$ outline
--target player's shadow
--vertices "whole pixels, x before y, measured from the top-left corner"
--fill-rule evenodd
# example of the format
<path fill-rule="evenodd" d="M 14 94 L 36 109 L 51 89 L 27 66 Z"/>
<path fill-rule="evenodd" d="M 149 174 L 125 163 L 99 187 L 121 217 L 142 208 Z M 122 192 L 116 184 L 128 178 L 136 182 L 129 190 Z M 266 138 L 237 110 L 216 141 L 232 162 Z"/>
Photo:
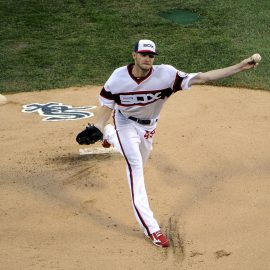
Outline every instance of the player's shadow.
<path fill-rule="evenodd" d="M 143 234 L 138 232 L 139 230 L 124 224 L 121 221 L 114 217 L 113 213 L 108 214 L 105 210 L 96 208 L 94 200 L 89 200 L 82 202 L 69 190 L 84 189 L 88 189 L 96 191 L 104 190 L 107 188 L 105 182 L 100 180 L 104 178 L 100 176 L 100 174 L 96 164 L 100 164 L 106 160 L 110 161 L 123 158 L 119 155 L 101 154 L 84 155 L 70 154 L 70 155 L 50 157 L 46 162 L 55 165 L 54 173 L 49 176 L 47 175 L 41 176 L 47 184 L 45 193 L 47 197 L 56 199 L 62 203 L 66 204 L 68 209 L 81 218 L 88 220 L 107 230 L 117 231 L 121 235 L 127 235 L 138 238 L 144 238 Z M 64 173 L 65 177 L 56 177 L 63 171 L 70 170 L 71 172 L 68 176 Z M 43 192 L 43 188 L 37 191 L 39 192 Z M 132 205 L 130 201 L 130 210 Z"/>
<path fill-rule="evenodd" d="M 106 153 L 102 153 L 101 155 L 100 153 L 98 154 L 79 155 L 77 154 L 69 154 L 61 156 L 56 156 L 52 157 L 47 161 L 52 162 L 56 163 L 54 164 L 65 165 L 82 165 L 82 163 L 89 161 L 99 162 L 100 161 L 105 160 L 109 160 L 114 159 L 118 157 L 118 155 L 114 155 Z"/>

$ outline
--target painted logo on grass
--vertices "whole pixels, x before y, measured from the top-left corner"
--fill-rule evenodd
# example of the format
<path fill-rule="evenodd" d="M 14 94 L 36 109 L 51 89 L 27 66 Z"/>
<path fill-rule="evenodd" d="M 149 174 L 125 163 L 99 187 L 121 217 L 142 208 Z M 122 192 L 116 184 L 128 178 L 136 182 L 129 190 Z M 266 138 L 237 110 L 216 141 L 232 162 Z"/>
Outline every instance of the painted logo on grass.
<path fill-rule="evenodd" d="M 35 103 L 31 104 L 23 105 L 23 109 L 22 112 L 28 113 L 32 113 L 36 112 L 40 115 L 44 117 L 41 121 L 56 121 L 73 120 L 77 120 L 87 118 L 94 116 L 94 112 L 86 112 L 87 110 L 91 110 L 96 108 L 96 106 L 91 106 L 73 107 L 70 105 L 65 105 L 62 103 L 55 102 L 52 102 L 44 104 Z"/>

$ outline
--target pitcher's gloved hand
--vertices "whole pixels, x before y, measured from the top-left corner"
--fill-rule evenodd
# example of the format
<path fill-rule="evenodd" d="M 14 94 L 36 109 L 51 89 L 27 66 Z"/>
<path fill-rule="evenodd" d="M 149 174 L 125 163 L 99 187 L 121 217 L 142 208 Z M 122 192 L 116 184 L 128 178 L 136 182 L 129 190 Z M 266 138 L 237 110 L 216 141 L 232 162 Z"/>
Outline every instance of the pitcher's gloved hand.
<path fill-rule="evenodd" d="M 77 135 L 76 140 L 79 144 L 84 145 L 82 144 L 90 145 L 88 144 L 93 144 L 98 141 L 103 139 L 103 133 L 96 127 L 92 124 L 88 124 L 88 126 L 81 132 Z"/>

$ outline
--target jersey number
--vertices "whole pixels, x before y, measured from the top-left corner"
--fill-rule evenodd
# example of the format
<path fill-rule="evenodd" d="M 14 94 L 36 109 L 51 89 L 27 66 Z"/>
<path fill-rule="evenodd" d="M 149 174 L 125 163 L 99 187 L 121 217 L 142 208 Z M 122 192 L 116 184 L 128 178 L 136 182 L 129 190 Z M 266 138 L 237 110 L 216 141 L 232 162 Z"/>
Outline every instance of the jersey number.
<path fill-rule="evenodd" d="M 152 138 L 153 137 L 155 133 L 155 129 L 151 131 L 146 131 L 144 135 L 144 138 L 147 139 Z"/>

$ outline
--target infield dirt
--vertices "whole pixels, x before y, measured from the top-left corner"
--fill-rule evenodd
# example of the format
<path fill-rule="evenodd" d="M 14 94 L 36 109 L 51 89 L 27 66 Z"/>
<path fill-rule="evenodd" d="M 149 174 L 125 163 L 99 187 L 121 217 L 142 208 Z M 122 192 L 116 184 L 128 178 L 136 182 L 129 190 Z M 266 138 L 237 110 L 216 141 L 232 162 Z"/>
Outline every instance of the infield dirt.
<path fill-rule="evenodd" d="M 270 197 L 270 111 L 269 92 L 265 91 L 205 86 L 197 86 L 190 91 L 180 92 L 171 97 L 163 109 L 154 140 L 154 148 L 145 170 L 147 191 L 152 209 L 163 230 L 171 239 L 171 247 L 167 249 L 156 248 L 143 236 L 133 214 L 126 176 L 124 159 L 119 154 L 79 155 L 80 146 L 75 142 L 75 135 L 95 118 L 75 121 L 44 122 L 38 113 L 27 114 L 22 112 L 22 105 L 33 103 L 59 102 L 73 106 L 98 105 L 99 86 L 82 87 L 7 95 L 8 103 L 0 107 L 0 244 L 0 265 L 3 270 L 59 269 L 63 270 L 104 269 L 126 270 L 131 269 L 240 270 L 270 270 L 270 217 L 269 213 Z"/>

